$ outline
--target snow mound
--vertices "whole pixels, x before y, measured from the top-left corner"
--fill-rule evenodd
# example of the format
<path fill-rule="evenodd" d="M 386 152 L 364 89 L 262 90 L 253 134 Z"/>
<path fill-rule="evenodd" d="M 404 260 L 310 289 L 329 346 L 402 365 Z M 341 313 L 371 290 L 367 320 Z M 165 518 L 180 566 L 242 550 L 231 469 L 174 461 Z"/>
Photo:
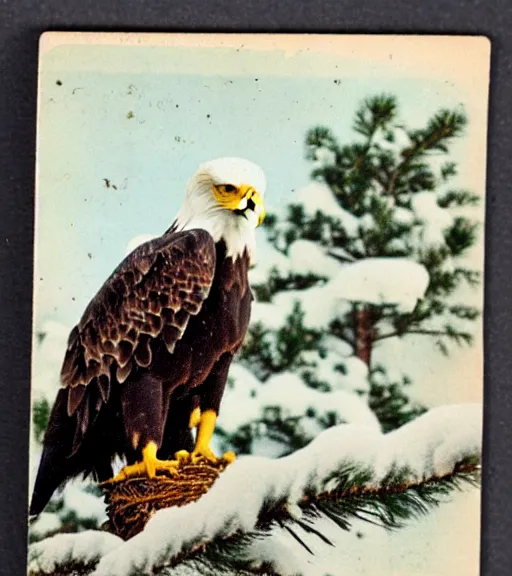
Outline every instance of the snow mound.
<path fill-rule="evenodd" d="M 284 308 L 272 303 L 264 302 L 253 302 L 251 309 L 251 316 L 250 321 L 251 325 L 260 324 L 265 328 L 271 330 L 276 331 L 285 326 L 289 312 Z"/>
<path fill-rule="evenodd" d="M 355 302 L 369 302 L 375 304 L 396 304 L 402 312 L 410 312 L 415 308 L 417 301 L 423 297 L 429 283 L 429 275 L 425 267 L 412 260 L 401 258 L 366 258 L 351 264 L 344 265 L 336 276 L 330 282 L 330 286 L 340 298 Z"/>
<path fill-rule="evenodd" d="M 321 382 L 328 384 L 331 390 L 342 390 L 353 393 L 362 394 L 369 392 L 368 369 L 367 365 L 358 358 L 354 356 L 346 357 L 333 350 L 327 352 L 325 356 L 320 354 L 317 350 L 303 351 L 301 357 L 303 361 L 307 363 L 307 366 L 301 369 L 302 373 L 312 371 L 316 379 Z"/>
<path fill-rule="evenodd" d="M 402 207 L 395 207 L 393 211 L 393 220 L 398 223 L 406 225 L 411 225 L 414 223 L 415 217 L 414 213 L 410 210 Z"/>
<path fill-rule="evenodd" d="M 58 573 L 59 567 L 71 563 L 88 564 L 95 563 L 102 557 L 110 553 L 120 546 L 124 541 L 120 538 L 105 531 L 86 531 L 75 534 L 59 534 L 36 543 L 29 546 L 29 557 L 28 566 L 29 572 L 48 574 Z"/>
<path fill-rule="evenodd" d="M 375 415 L 364 402 L 355 394 L 342 390 L 338 390 L 331 392 L 323 392 L 307 386 L 297 375 L 290 372 L 284 372 L 270 378 L 261 388 L 257 398 L 262 407 L 278 407 L 281 411 L 282 417 L 300 417 L 307 413 L 317 418 L 325 417 L 329 415 L 335 416 L 338 422 L 355 423 L 374 429 L 380 430 L 379 422 Z"/>
<path fill-rule="evenodd" d="M 252 375 L 250 371 L 238 364 L 232 364 L 229 376 L 230 380 L 219 416 L 218 424 L 225 432 L 232 433 L 245 424 L 259 420 L 266 409 L 278 409 L 280 418 L 301 418 L 301 428 L 306 437 L 313 437 L 322 431 L 323 427 L 319 425 L 317 419 L 335 417 L 337 422 L 355 423 L 367 426 L 371 428 L 380 429 L 379 422 L 364 400 L 354 394 L 350 387 L 361 387 L 363 393 L 368 385 L 367 379 L 359 378 L 346 389 L 342 382 L 333 387 L 333 392 L 324 392 L 307 386 L 298 375 L 290 372 L 285 372 L 272 376 L 263 384 Z M 346 378 L 350 380 L 349 376 L 336 373 L 337 381 Z M 353 372 L 357 374 L 357 368 Z"/>
<path fill-rule="evenodd" d="M 318 182 L 313 182 L 296 191 L 296 196 L 298 203 L 302 204 L 305 214 L 310 217 L 314 217 L 318 211 L 325 215 L 338 220 L 343 227 L 349 237 L 357 237 L 360 223 L 359 219 L 346 210 L 342 208 L 336 199 L 328 185 Z"/>
<path fill-rule="evenodd" d="M 411 200 L 412 208 L 417 217 L 423 224 L 422 235 L 421 233 L 423 243 L 430 245 L 443 245 L 445 241 L 444 236 L 444 231 L 448 228 L 453 225 L 453 217 L 448 210 L 439 206 L 437 202 L 437 196 L 435 192 L 421 192 L 413 195 Z"/>
<path fill-rule="evenodd" d="M 361 230 L 362 229 L 364 231 L 368 231 L 373 229 L 376 228 L 376 223 L 374 218 L 372 214 L 370 213 L 366 213 L 360 217 Z"/>
<path fill-rule="evenodd" d="M 331 334 L 328 334 L 323 337 L 322 343 L 325 348 L 329 351 L 337 354 L 342 357 L 347 357 L 352 356 L 353 352 L 353 345 L 346 341 Z"/>
<path fill-rule="evenodd" d="M 290 270 L 290 262 L 287 256 L 278 250 L 271 244 L 266 236 L 262 235 L 257 237 L 257 249 L 255 257 L 255 266 L 249 270 L 249 280 L 250 284 L 257 285 L 267 284 L 272 270 L 276 270 L 281 277 L 288 277 Z"/>
<path fill-rule="evenodd" d="M 340 264 L 336 259 L 325 254 L 324 250 L 315 242 L 301 239 L 294 242 L 290 245 L 288 254 L 291 262 L 291 272 L 297 275 L 313 275 L 328 278 L 332 278 L 339 272 Z"/>
<path fill-rule="evenodd" d="M 360 359 L 355 356 L 351 356 L 343 361 L 343 365 L 345 373 L 339 375 L 338 379 L 331 383 L 332 390 L 344 390 L 348 392 L 365 395 L 368 395 L 370 389 L 369 378 L 368 380 L 369 373 L 368 366 Z"/>
<path fill-rule="evenodd" d="M 431 410 L 418 418 L 411 424 L 386 434 L 386 449 L 378 458 L 374 466 L 376 481 L 382 480 L 389 472 L 391 462 L 400 469 L 406 471 L 410 482 L 419 482 L 426 478 L 443 476 L 452 472 L 455 463 L 479 454 L 481 449 L 482 423 L 482 406 L 477 404 L 441 406 Z"/>
<path fill-rule="evenodd" d="M 336 164 L 336 152 L 331 149 L 324 146 L 316 147 L 315 154 L 315 160 L 312 165 L 316 168 L 324 167 Z"/>
<path fill-rule="evenodd" d="M 401 482 L 414 482 L 449 473 L 465 457 L 479 457 L 481 448 L 481 405 L 453 405 L 434 409 L 398 430 L 386 435 L 370 427 L 351 425 L 343 425 L 327 429 L 306 447 L 289 456 L 274 460 L 260 457 L 244 457 L 232 464 L 220 477 L 210 491 L 199 500 L 184 507 L 161 510 L 149 521 L 144 531 L 127 542 L 115 547 L 101 559 L 93 576 L 126 576 L 152 573 L 155 567 L 162 566 L 179 553 L 216 538 L 229 536 L 239 530 L 246 532 L 254 530 L 262 506 L 285 501 L 289 509 L 300 512 L 298 505 L 306 494 L 319 493 L 335 489 L 337 485 L 336 474 L 340 475 L 351 466 L 372 472 L 368 487 L 378 487 L 387 476 L 402 473 Z M 250 478 L 250 490 L 246 489 Z"/>
<path fill-rule="evenodd" d="M 59 387 L 61 365 L 64 358 L 64 354 L 66 349 L 70 330 L 66 325 L 53 321 L 47 321 L 40 328 L 35 330 L 35 338 L 33 344 L 33 357 L 32 400 L 39 400 L 45 399 L 52 405 Z"/>
<path fill-rule="evenodd" d="M 254 400 L 262 384 L 251 372 L 241 365 L 237 363 L 233 363 L 230 368 L 227 388 L 222 403 L 218 418 L 218 426 L 227 432 L 232 433 L 242 426 L 261 417 L 261 407 L 259 403 Z"/>
<path fill-rule="evenodd" d="M 276 293 L 272 298 L 272 303 L 281 308 L 286 315 L 290 315 L 293 311 L 295 304 L 298 303 L 304 313 L 304 326 L 309 329 L 324 330 L 334 320 L 350 310 L 350 304 L 343 301 L 335 292 L 329 283 L 301 290 L 287 290 Z"/>
<path fill-rule="evenodd" d="M 34 537 L 39 538 L 48 534 L 58 531 L 62 526 L 62 522 L 58 515 L 54 513 L 42 512 L 37 518 L 30 526 L 30 532 Z"/>
<path fill-rule="evenodd" d="M 79 518 L 86 519 L 94 519 L 99 524 L 108 519 L 105 510 L 105 505 L 102 498 L 86 491 L 83 483 L 69 483 L 64 493 L 64 507 L 74 511 Z"/>
<path fill-rule="evenodd" d="M 368 258 L 342 265 L 336 264 L 336 273 L 327 283 L 302 290 L 289 290 L 276 293 L 272 298 L 272 304 L 280 308 L 285 316 L 291 314 L 295 303 L 299 303 L 304 315 L 304 327 L 323 330 L 334 320 L 341 317 L 352 309 L 350 302 L 368 302 L 376 304 L 396 304 L 401 312 L 411 312 L 424 295 L 430 280 L 426 268 L 414 261 L 404 258 Z"/>

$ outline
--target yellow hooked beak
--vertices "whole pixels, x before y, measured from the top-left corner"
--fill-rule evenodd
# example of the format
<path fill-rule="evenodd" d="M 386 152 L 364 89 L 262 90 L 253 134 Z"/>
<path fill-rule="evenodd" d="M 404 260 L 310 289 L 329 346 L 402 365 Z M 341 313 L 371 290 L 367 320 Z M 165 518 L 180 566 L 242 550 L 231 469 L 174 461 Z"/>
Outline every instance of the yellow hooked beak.
<path fill-rule="evenodd" d="M 262 196 L 253 188 L 249 186 L 243 185 L 239 187 L 239 192 L 241 199 L 236 209 L 244 212 L 247 210 L 252 209 L 258 218 L 257 226 L 260 226 L 264 220 L 266 213 L 264 202 Z"/>
<path fill-rule="evenodd" d="M 266 213 L 264 202 L 262 197 L 252 186 L 243 184 L 236 187 L 228 185 L 219 185 L 214 187 L 215 195 L 220 205 L 237 213 L 248 217 L 247 212 L 251 211 L 256 215 L 257 219 L 256 226 L 260 226 L 264 220 Z"/>

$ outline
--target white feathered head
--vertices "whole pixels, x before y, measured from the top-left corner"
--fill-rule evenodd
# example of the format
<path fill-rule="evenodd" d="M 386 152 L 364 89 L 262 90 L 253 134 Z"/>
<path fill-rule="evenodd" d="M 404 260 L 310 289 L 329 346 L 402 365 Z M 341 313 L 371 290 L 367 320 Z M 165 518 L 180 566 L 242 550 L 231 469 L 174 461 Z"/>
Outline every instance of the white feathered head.
<path fill-rule="evenodd" d="M 266 180 L 263 170 L 257 165 L 245 159 L 234 157 L 224 157 L 203 163 L 188 182 L 185 201 L 177 217 L 177 224 L 179 229 L 203 228 L 209 231 L 216 242 L 223 238 L 226 243 L 229 255 L 236 257 L 247 248 L 250 254 L 254 251 L 254 229 L 262 223 L 265 217 L 265 206 L 263 200 L 266 188 Z"/>

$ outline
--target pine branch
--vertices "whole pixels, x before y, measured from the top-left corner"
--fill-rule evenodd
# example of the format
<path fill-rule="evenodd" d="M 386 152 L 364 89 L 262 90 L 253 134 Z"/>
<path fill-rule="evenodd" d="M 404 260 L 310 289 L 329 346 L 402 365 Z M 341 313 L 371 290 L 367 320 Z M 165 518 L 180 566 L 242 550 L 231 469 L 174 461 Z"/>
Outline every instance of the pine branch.
<path fill-rule="evenodd" d="M 474 287 L 480 285 L 481 276 L 481 272 L 477 270 L 473 270 L 465 268 L 459 268 L 454 269 L 454 275 L 457 281 L 464 279 L 469 285 Z"/>
<path fill-rule="evenodd" d="M 447 149 L 443 142 L 460 134 L 466 123 L 466 119 L 464 115 L 459 113 L 442 110 L 431 120 L 425 130 L 414 132 L 410 134 L 414 142 L 412 146 L 404 150 L 402 154 L 403 158 L 392 172 L 390 176 L 388 184 L 385 190 L 385 194 L 390 195 L 394 195 L 398 180 L 415 159 L 430 150 L 439 150 L 446 153 Z"/>
<path fill-rule="evenodd" d="M 468 191 L 462 190 L 449 190 L 440 196 L 438 200 L 439 207 L 446 208 L 453 206 L 477 206 L 481 200 L 479 196 L 472 193 Z"/>
<path fill-rule="evenodd" d="M 365 100 L 363 104 L 356 113 L 356 118 L 354 124 L 354 130 L 367 138 L 369 143 L 376 132 L 379 128 L 383 128 L 389 124 L 395 117 L 397 108 L 396 98 L 392 95 L 382 94 Z"/>
<path fill-rule="evenodd" d="M 343 526 L 347 526 L 347 518 L 355 518 L 367 521 L 387 529 L 394 530 L 403 528 L 408 521 L 415 519 L 430 512 L 431 508 L 439 505 L 448 494 L 457 489 L 462 490 L 465 484 L 475 487 L 480 485 L 480 465 L 474 462 L 469 461 L 458 464 L 452 473 L 438 477 L 434 476 L 422 482 L 394 483 L 376 488 L 371 487 L 347 485 L 342 489 L 322 494 L 312 503 L 310 514 L 319 515 L 325 511 L 330 511 L 332 520 L 333 513 L 343 519 Z"/>
<path fill-rule="evenodd" d="M 393 337 L 402 337 L 406 335 L 413 334 L 425 335 L 432 336 L 437 336 L 454 337 L 455 335 L 459 335 L 463 338 L 471 338 L 471 335 L 469 333 L 461 332 L 459 333 L 454 331 L 446 330 L 439 330 L 417 329 L 408 329 L 402 332 L 396 331 L 380 335 L 378 335 L 374 338 L 374 342 L 380 341 L 386 339 Z"/>
<path fill-rule="evenodd" d="M 43 399 L 35 401 L 33 407 L 32 422 L 34 429 L 34 434 L 37 442 L 41 443 L 47 426 L 51 409 L 50 405 L 47 399 L 43 397 Z"/>
<path fill-rule="evenodd" d="M 431 509 L 455 489 L 466 483 L 478 484 L 481 432 L 481 406 L 467 405 L 434 409 L 399 429 L 384 435 L 369 428 L 354 426 L 337 426 L 325 431 L 306 447 L 289 456 L 274 460 L 266 458 L 244 457 L 226 469 L 207 494 L 192 505 L 161 510 L 150 520 L 144 531 L 102 558 L 94 576 L 125 576 L 150 573 L 196 558 L 227 568 L 253 569 L 254 565 L 262 566 L 265 558 L 252 556 L 251 547 L 260 538 L 272 538 L 273 531 L 281 525 L 289 527 L 312 550 L 312 537 L 328 545 L 314 526 L 314 520 L 320 513 L 337 520 L 340 526 L 348 530 L 353 519 L 363 519 L 393 530 Z M 299 522 L 313 530 L 306 531 L 307 538 L 297 533 Z"/>
<path fill-rule="evenodd" d="M 394 380 L 390 378 L 385 367 L 381 365 L 377 365 L 372 370 L 370 377 L 370 391 L 368 400 L 370 408 L 378 418 L 384 432 L 388 432 L 396 429 L 404 425 L 413 420 L 427 411 L 426 407 L 416 402 L 412 402 L 406 392 L 406 387 L 412 383 L 411 379 L 406 375 L 402 375 L 402 379 Z"/>
<path fill-rule="evenodd" d="M 262 574 L 261 569 L 266 572 L 267 567 L 251 568 L 254 561 L 249 552 L 255 540 L 272 538 L 272 530 L 278 526 L 286 530 L 297 543 L 314 557 L 312 549 L 294 530 L 295 524 L 331 547 L 335 545 L 323 534 L 314 528 L 314 521 L 322 517 L 328 518 L 345 531 L 350 531 L 352 521 L 359 520 L 390 530 L 397 530 L 405 527 L 409 522 L 420 518 L 442 503 L 454 490 L 462 490 L 467 486 L 478 487 L 480 483 L 480 466 L 474 458 L 456 465 L 453 472 L 440 476 L 434 476 L 420 482 L 397 482 L 375 488 L 367 485 L 369 475 L 350 468 L 340 474 L 337 488 L 311 496 L 305 496 L 298 504 L 301 517 L 291 516 L 285 503 L 264 510 L 260 516 L 255 530 L 248 533 L 236 533 L 226 538 L 220 538 L 190 552 L 176 556 L 168 566 L 178 566 L 185 562 L 198 562 L 198 565 L 235 570 L 241 575 L 245 569 L 251 574 Z"/>
<path fill-rule="evenodd" d="M 224 566 L 216 562 L 207 560 L 204 558 L 199 557 L 188 560 L 174 567 L 165 567 L 153 573 L 158 576 L 256 576 L 282 576 L 265 564 L 258 566 L 254 566 L 249 569 L 242 568 L 237 566 L 232 567 Z"/>
<path fill-rule="evenodd" d="M 250 555 L 250 549 L 256 540 L 272 538 L 272 530 L 277 526 L 282 527 L 305 549 L 314 557 L 313 551 L 294 529 L 295 524 L 330 547 L 334 543 L 314 527 L 314 521 L 323 517 L 328 518 L 344 530 L 350 530 L 352 520 L 362 520 L 389 530 L 396 530 L 404 527 L 408 522 L 428 514 L 432 508 L 439 506 L 452 491 L 463 489 L 465 485 L 478 487 L 480 483 L 480 466 L 473 458 L 466 461 L 457 464 L 452 472 L 439 477 L 433 476 L 421 482 L 399 482 L 377 487 L 367 485 L 368 475 L 349 468 L 339 476 L 337 488 L 311 496 L 306 495 L 298 502 L 301 518 L 291 516 L 285 503 L 264 509 L 255 528 L 248 533 L 240 532 L 199 545 L 177 555 L 168 562 L 150 573 L 162 576 L 185 576 L 199 573 L 205 576 L 243 576 L 247 575 L 280 576 L 265 562 L 257 562 Z M 37 555 L 32 553 L 32 566 L 28 576 L 56 575 L 63 576 L 94 576 L 97 560 L 83 562 L 70 560 L 64 564 L 50 567 L 50 571 L 39 570 L 33 566 L 37 563 Z"/>
<path fill-rule="evenodd" d="M 479 317 L 481 312 L 478 308 L 470 306 L 458 305 L 454 305 L 449 308 L 449 312 L 455 316 L 460 319 L 472 321 Z"/>

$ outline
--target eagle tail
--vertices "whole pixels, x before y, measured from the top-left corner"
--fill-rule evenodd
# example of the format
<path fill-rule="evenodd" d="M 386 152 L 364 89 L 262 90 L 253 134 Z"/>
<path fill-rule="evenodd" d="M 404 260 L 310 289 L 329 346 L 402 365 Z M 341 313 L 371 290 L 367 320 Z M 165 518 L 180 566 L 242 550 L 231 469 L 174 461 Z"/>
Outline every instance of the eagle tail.
<path fill-rule="evenodd" d="M 68 389 L 60 389 L 51 413 L 43 444 L 43 451 L 37 474 L 30 505 L 30 516 L 38 515 L 46 506 L 54 492 L 70 478 L 77 474 L 76 465 L 70 457 L 72 450 L 72 446 L 76 425 L 73 418 L 67 415 Z"/>

